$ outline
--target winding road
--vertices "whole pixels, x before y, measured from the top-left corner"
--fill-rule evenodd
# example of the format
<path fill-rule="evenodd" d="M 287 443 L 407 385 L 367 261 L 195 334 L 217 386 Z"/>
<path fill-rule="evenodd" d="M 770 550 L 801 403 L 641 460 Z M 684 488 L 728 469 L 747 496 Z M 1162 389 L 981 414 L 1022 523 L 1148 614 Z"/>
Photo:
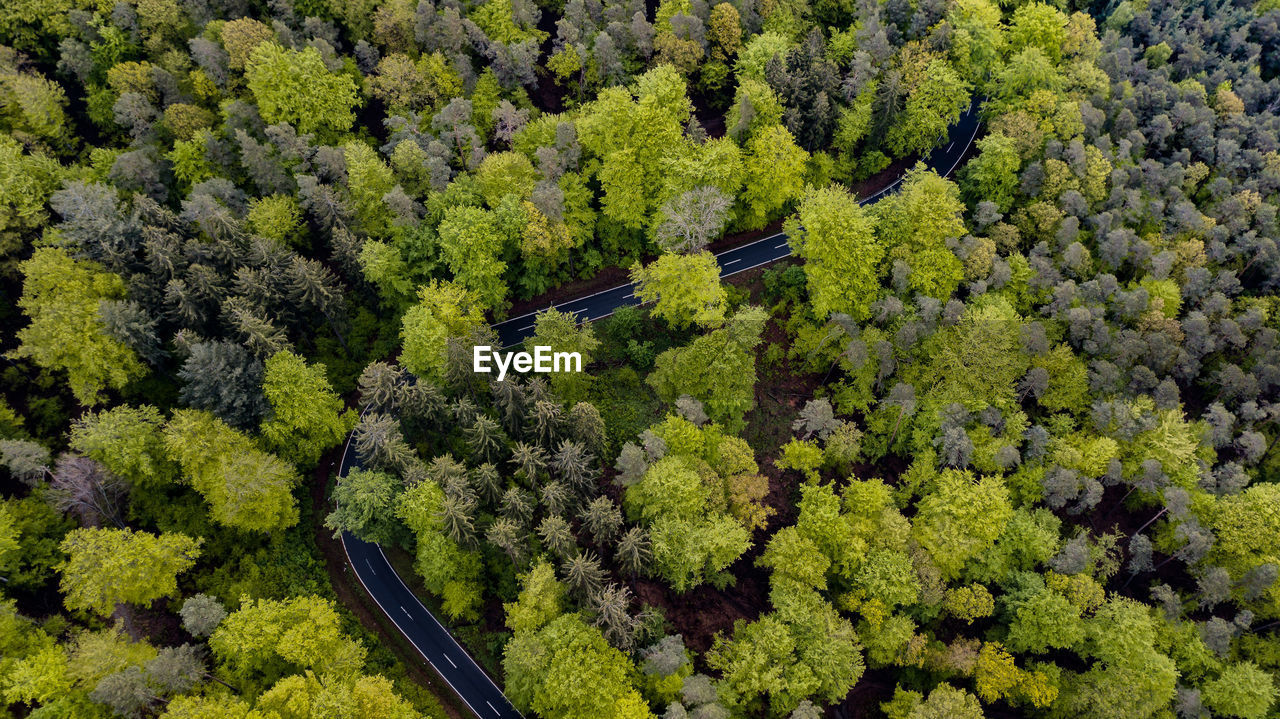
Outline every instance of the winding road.
<path fill-rule="evenodd" d="M 715 254 L 723 278 L 779 260 L 791 254 L 787 236 L 782 232 Z M 956 124 L 949 129 L 948 144 L 937 147 L 925 160 L 926 166 L 944 177 L 949 176 L 965 157 L 979 130 L 978 100 L 974 99 Z M 577 315 L 580 322 L 597 320 L 609 316 L 619 307 L 640 304 L 640 300 L 634 295 L 635 285 L 629 283 L 551 306 L 555 309 Z M 504 349 L 518 344 L 531 335 L 538 310 L 493 325 Z M 873 195 L 859 201 L 863 205 L 871 204 L 897 189 L 903 180 L 899 178 Z"/>
<path fill-rule="evenodd" d="M 395 571 L 379 545 L 362 540 L 344 531 L 341 541 L 351 568 L 367 592 L 424 659 L 453 690 L 474 715 L 482 719 L 512 719 L 523 716 L 513 706 L 496 683 L 460 645 L 437 618 L 421 603 Z M 715 255 L 723 278 L 782 259 L 790 254 L 787 234 L 778 233 Z M 978 102 L 976 98 L 948 133 L 947 144 L 934 150 L 925 161 L 926 166 L 944 176 L 950 175 L 965 157 L 979 131 Z M 629 283 L 552 306 L 562 311 L 574 313 L 580 321 L 590 321 L 610 316 L 618 307 L 641 304 L 634 294 L 634 285 Z M 534 327 L 534 312 L 493 325 L 504 347 L 517 345 L 530 335 Z M 349 437 L 339 466 L 339 477 L 344 477 L 351 468 L 361 466 Z M 896 189 L 901 182 L 901 177 L 875 194 L 860 201 L 864 205 L 872 203 Z"/>
<path fill-rule="evenodd" d="M 363 587 L 379 607 L 426 661 L 473 713 L 482 719 L 513 719 L 523 717 L 512 705 L 495 682 L 461 646 L 437 618 L 422 604 L 396 572 L 378 544 L 365 541 L 348 532 L 342 532 L 341 542 L 351 567 Z M 349 435 L 341 460 L 339 476 L 344 478 L 351 469 L 362 467 Z"/>

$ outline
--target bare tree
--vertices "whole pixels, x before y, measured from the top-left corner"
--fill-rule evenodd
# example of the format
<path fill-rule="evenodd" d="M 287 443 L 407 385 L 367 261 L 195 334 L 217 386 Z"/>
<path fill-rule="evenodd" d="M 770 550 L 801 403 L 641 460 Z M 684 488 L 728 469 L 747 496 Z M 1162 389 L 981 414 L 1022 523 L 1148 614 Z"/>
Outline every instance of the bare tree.
<path fill-rule="evenodd" d="M 114 475 L 94 460 L 76 455 L 64 454 L 57 460 L 51 484 L 51 500 L 60 511 L 77 514 L 84 526 L 101 526 L 104 522 L 120 527 L 124 526 L 121 514 L 121 504 L 128 491 L 128 483 Z"/>
<path fill-rule="evenodd" d="M 792 426 L 793 431 L 802 432 L 804 438 L 807 439 L 815 435 L 825 440 L 839 425 L 839 421 L 835 418 L 833 409 L 829 400 L 825 398 L 819 398 L 808 401 L 797 419 L 793 421 Z"/>
<path fill-rule="evenodd" d="M 663 220 L 656 229 L 656 238 L 660 247 L 667 251 L 688 253 L 696 251 L 704 247 L 722 231 L 729 216 L 732 200 L 717 188 L 710 186 L 701 186 L 686 192 L 664 203 L 660 209 Z"/>

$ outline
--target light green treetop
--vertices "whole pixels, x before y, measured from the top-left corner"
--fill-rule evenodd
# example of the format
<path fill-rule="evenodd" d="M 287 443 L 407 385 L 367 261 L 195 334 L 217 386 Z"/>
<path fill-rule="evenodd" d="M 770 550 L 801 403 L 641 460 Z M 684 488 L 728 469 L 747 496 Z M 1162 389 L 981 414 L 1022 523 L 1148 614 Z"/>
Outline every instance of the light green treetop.
<path fill-rule="evenodd" d="M 125 295 L 125 284 L 119 276 L 103 271 L 92 263 L 77 261 L 60 248 L 40 247 L 20 266 L 24 277 L 23 294 L 18 303 L 30 320 L 30 324 L 18 331 L 19 347 L 10 353 L 11 358 L 28 358 L 47 370 L 66 370 L 71 390 L 79 402 L 90 406 L 101 403 L 105 389 L 119 389 L 146 372 L 133 349 L 108 335 L 99 314 L 101 301 L 122 299 Z"/>
<path fill-rule="evenodd" d="M 246 82 L 258 105 L 259 113 L 268 124 L 287 122 L 295 126 L 300 134 L 322 130 L 337 134 L 347 131 L 354 121 L 353 109 L 359 102 L 356 84 L 348 75 L 329 72 L 317 48 L 307 47 L 302 50 L 285 49 L 272 40 L 258 44 L 251 54 L 246 66 Z"/>
<path fill-rule="evenodd" d="M 88 609 L 104 616 L 110 615 L 119 603 L 147 604 L 156 599 L 177 594 L 177 575 L 190 568 L 200 555 L 201 540 L 175 533 L 157 535 L 125 529 L 82 528 L 69 532 L 60 547 L 69 557 L 59 568 L 62 574 L 61 587 L 68 609 Z"/>
<path fill-rule="evenodd" d="M 302 358 L 286 350 L 271 356 L 265 363 L 263 391 L 272 408 L 271 416 L 262 422 L 261 431 L 264 442 L 281 456 L 299 465 L 308 467 L 314 465 L 326 449 L 340 444 L 359 419 L 354 411 L 346 409 L 328 381 L 323 364 L 309 365 Z"/>
<path fill-rule="evenodd" d="M 836 185 L 808 191 L 791 222 L 786 226 L 793 250 L 805 260 L 804 269 L 814 313 L 820 319 L 834 313 L 845 313 L 860 322 L 870 317 L 870 308 L 880 294 L 880 263 L 886 253 L 874 234 L 874 222 L 870 215 L 860 207 L 856 198 Z"/>

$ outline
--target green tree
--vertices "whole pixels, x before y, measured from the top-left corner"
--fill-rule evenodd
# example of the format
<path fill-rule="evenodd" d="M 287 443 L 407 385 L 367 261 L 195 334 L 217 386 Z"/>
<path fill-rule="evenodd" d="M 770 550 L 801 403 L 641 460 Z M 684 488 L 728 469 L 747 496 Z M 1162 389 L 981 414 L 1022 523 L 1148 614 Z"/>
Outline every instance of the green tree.
<path fill-rule="evenodd" d="M 526 341 L 526 346 L 548 346 L 552 352 L 575 352 L 580 354 L 583 370 L 592 362 L 592 354 L 599 345 L 591 323 L 580 323 L 576 315 L 550 308 L 539 313 L 535 319 L 535 331 L 533 337 Z M 552 387 L 558 397 L 566 401 L 584 398 L 589 384 L 589 376 L 584 372 L 558 373 L 550 375 Z"/>
<path fill-rule="evenodd" d="M 458 283 L 434 281 L 419 288 L 419 302 L 406 311 L 402 319 L 401 337 L 403 344 L 401 360 L 405 367 L 418 376 L 437 380 L 443 378 L 449 339 L 467 335 L 470 331 L 484 324 L 483 311 L 472 293 Z"/>
<path fill-rule="evenodd" d="M 1086 624 L 1086 634 L 1080 653 L 1098 659 L 1089 670 L 1079 675 L 1067 674 L 1061 682 L 1063 689 L 1055 707 L 1084 717 L 1097 718 L 1135 719 L 1151 716 L 1168 705 L 1175 695 L 1178 671 L 1174 660 L 1156 649 L 1157 631 L 1151 608 L 1131 599 L 1115 597 L 1099 608 Z"/>
<path fill-rule="evenodd" d="M 610 153 L 606 156 L 599 172 L 599 178 L 604 195 L 601 200 L 602 215 L 629 229 L 638 230 L 644 227 L 648 220 L 648 205 L 643 181 L 644 175 L 637 171 L 638 161 L 636 151 L 630 148 L 623 148 Z"/>
<path fill-rule="evenodd" d="M 7 580 L 5 586 L 6 592 L 11 594 L 26 591 L 37 591 L 47 586 L 57 567 L 66 558 L 58 547 L 65 534 L 75 526 L 74 521 L 54 508 L 46 498 L 48 490 L 38 490 L 26 497 L 0 500 L 0 510 L 6 514 L 10 535 L 17 543 L 0 560 L 0 571 Z"/>
<path fill-rule="evenodd" d="M 913 451 L 919 452 L 928 449 L 940 424 L 940 412 L 956 403 L 970 412 L 980 412 L 992 406 L 1014 418 L 1020 412 L 1017 384 L 1029 367 L 1028 359 L 1021 350 L 1019 336 L 1022 320 L 1003 298 L 989 294 L 968 306 L 959 322 L 932 335 L 923 343 L 921 355 L 931 359 L 907 373 L 913 385 L 927 388 L 912 423 L 915 437 Z M 899 420 L 896 408 L 884 407 L 870 417 L 875 430 L 888 434 Z"/>
<path fill-rule="evenodd" d="M 598 175 L 604 195 L 601 201 L 602 214 L 619 225 L 634 230 L 640 230 L 649 224 L 651 214 L 660 202 L 658 195 L 665 182 L 667 160 L 690 152 L 691 143 L 683 136 L 683 129 L 691 114 L 692 106 L 686 94 L 686 82 L 677 69 L 664 62 L 635 80 L 635 94 L 617 85 L 602 90 L 595 101 L 586 105 L 575 123 L 579 139 L 586 153 L 602 161 Z"/>
<path fill-rule="evenodd" d="M 764 81 L 767 63 L 775 56 L 785 57 L 790 49 L 794 46 L 794 42 L 784 34 L 774 31 L 765 31 L 751 38 L 739 52 L 735 68 L 737 75 L 742 78 Z"/>
<path fill-rule="evenodd" d="M 931 59 L 919 58 L 903 66 L 903 81 L 910 87 L 905 105 L 886 135 L 886 143 L 893 153 L 899 157 L 926 152 L 945 140 L 948 127 L 958 121 L 961 115 L 970 104 L 969 83 L 959 76 L 949 63 L 940 58 Z"/>
<path fill-rule="evenodd" d="M 164 429 L 165 448 L 182 469 L 183 478 L 209 503 L 212 518 L 220 524 L 244 531 L 269 532 L 294 525 L 299 517 L 292 490 L 301 480 L 294 469 L 276 456 L 263 451 L 250 439 L 207 412 L 199 410 L 177 410 Z"/>
<path fill-rule="evenodd" d="M 778 127 L 782 121 L 784 110 L 781 102 L 773 88 L 765 81 L 740 75 L 733 104 L 726 115 L 725 120 L 730 137 L 745 144 L 752 137 L 768 128 Z M 763 33 L 755 39 L 771 33 Z"/>
<path fill-rule="evenodd" d="M 707 483 L 692 461 L 676 454 L 668 454 L 648 468 L 641 480 L 627 488 L 623 505 L 631 518 L 648 526 L 655 571 L 669 581 L 675 591 L 683 592 L 710 579 L 720 581 L 726 578 L 718 575 L 750 547 L 750 534 L 742 524 L 718 507 Z"/>
<path fill-rule="evenodd" d="M 283 245 L 298 245 L 304 241 L 305 235 L 303 224 L 303 216 L 297 198 L 291 195 L 273 194 L 251 200 L 246 218 L 249 226 L 255 234 Z"/>
<path fill-rule="evenodd" d="M 251 716 L 289 717 L 316 716 L 317 709 L 336 717 L 384 717 L 388 719 L 422 719 L 409 701 L 397 694 L 392 681 L 380 675 L 366 676 L 355 674 L 320 674 L 310 673 L 287 676 L 258 697 L 257 706 Z M 299 713 L 299 707 L 310 707 L 305 714 Z"/>
<path fill-rule="evenodd" d="M 1068 47 L 1068 17 L 1060 10 L 1050 5 L 1038 2 L 1031 2 L 1018 7 L 1013 14 L 1007 36 L 1010 52 L 1014 54 L 1028 47 L 1035 47 L 1045 53 L 1055 64 L 1062 59 L 1064 47 Z"/>
<path fill-rule="evenodd" d="M 455 282 L 469 291 L 478 305 L 499 312 L 504 312 L 507 287 L 502 278 L 507 266 L 501 259 L 504 243 L 504 237 L 498 213 L 471 206 L 458 206 L 447 209 L 438 229 L 441 258 L 453 273 Z M 519 220 L 522 228 L 526 219 L 521 211 Z"/>
<path fill-rule="evenodd" d="M 672 454 L 664 457 L 649 467 L 641 480 L 627 488 L 624 497 L 624 506 L 630 519 L 637 521 L 651 522 L 661 516 L 675 516 L 690 519 L 702 514 L 711 498 L 709 489 L 693 466 L 681 456 Z"/>
<path fill-rule="evenodd" d="M 1081 621 L 1080 608 L 1074 605 L 1061 593 L 1045 588 L 1009 604 L 1014 616 L 1009 625 L 1009 633 L 1006 641 L 1012 651 L 1042 653 L 1050 649 L 1070 649 L 1084 637 L 1084 626 Z"/>
<path fill-rule="evenodd" d="M 314 595 L 306 595 L 283 600 L 241 598 L 241 607 L 223 620 L 209 639 L 209 646 L 213 653 L 235 677 L 246 680 L 262 675 L 269 679 L 300 669 L 339 676 L 360 671 L 366 655 L 364 647 L 343 632 L 341 616 L 331 601 Z"/>
<path fill-rule="evenodd" d="M 62 86 L 38 73 L 14 67 L 13 53 L 8 53 L 0 62 L 0 128 L 28 147 L 64 152 L 73 146 L 66 109 L 67 97 Z M 33 10 L 33 14 L 44 14 L 45 8 Z M 5 19 L 0 15 L 0 25 Z"/>
<path fill-rule="evenodd" d="M 802 473 L 808 482 L 813 483 L 820 481 L 820 476 L 817 470 L 821 467 L 823 460 L 823 454 L 816 440 L 808 440 L 792 439 L 780 449 L 780 456 L 775 462 L 775 466 L 783 470 L 794 470 Z"/>
<path fill-rule="evenodd" d="M 1280 484 L 1259 482 L 1236 494 L 1229 495 L 1207 505 L 1201 511 L 1207 524 L 1213 529 L 1215 540 L 1209 561 L 1219 566 L 1224 566 L 1236 576 L 1242 577 L 1260 566 L 1270 564 L 1280 566 L 1280 495 Z M 1261 593 L 1259 605 L 1268 617 L 1280 615 L 1280 591 L 1275 582 L 1269 582 Z"/>
<path fill-rule="evenodd" d="M 613 719 L 651 719 L 652 715 L 634 686 L 636 671 L 628 657 L 608 644 L 599 630 L 584 623 L 578 614 L 564 614 L 536 631 L 517 632 L 504 650 L 503 667 L 506 678 L 506 692 L 517 708 L 548 719 L 575 719 L 579 717 L 599 717 Z"/>
<path fill-rule="evenodd" d="M 21 531 L 17 523 L 17 519 L 8 504 L 0 504 L 0 568 L 4 569 L 6 578 L 12 575 L 17 566 L 19 557 Z"/>
<path fill-rule="evenodd" d="M 736 621 L 731 641 L 719 636 L 707 656 L 708 664 L 723 674 L 721 694 L 729 705 L 748 713 L 767 705 L 769 716 L 782 716 L 795 709 L 803 700 L 812 698 L 827 703 L 836 701 L 847 694 L 864 670 L 860 647 L 852 626 L 819 598 L 810 609 L 797 613 L 772 612 L 753 622 Z"/>
<path fill-rule="evenodd" d="M 322 364 L 308 366 L 302 358 L 288 351 L 281 351 L 266 360 L 263 391 L 272 409 L 270 417 L 262 422 L 261 433 L 265 444 L 281 456 L 303 467 L 315 466 L 324 451 L 341 443 L 358 421 L 357 413 L 344 407 L 342 401 L 332 389 Z"/>
<path fill-rule="evenodd" d="M 416 569 L 423 578 L 425 587 L 443 600 L 443 609 L 452 618 L 476 618 L 482 598 L 482 570 L 480 553 L 460 546 L 448 533 L 445 510 L 447 502 L 445 494 L 436 482 L 426 478 L 401 493 L 397 515 L 405 523 L 416 538 Z"/>
<path fill-rule="evenodd" d="M 565 588 L 556 577 L 554 566 L 544 559 L 539 559 L 521 579 L 521 588 L 516 601 L 503 604 L 506 615 L 506 626 L 517 635 L 534 632 L 539 630 L 564 612 L 566 601 Z"/>
<path fill-rule="evenodd" d="M 361 539 L 381 544 L 392 544 L 398 542 L 405 529 L 394 519 L 402 483 L 390 474 L 353 467 L 338 483 L 333 493 L 334 509 L 325 520 L 325 526 L 335 531 L 335 537 L 348 530 Z"/>
<path fill-rule="evenodd" d="M 969 472 L 947 469 L 939 473 L 925 495 L 917 504 L 918 513 L 912 524 L 912 535 L 930 555 L 946 579 L 957 577 L 966 563 L 990 547 L 1000 535 L 1012 516 L 1012 509 L 1006 488 L 1001 480 L 995 477 L 976 478 Z"/>
<path fill-rule="evenodd" d="M 515 152 L 498 152 L 487 155 L 477 169 L 475 175 L 477 189 L 488 205 L 496 208 L 504 195 L 513 194 L 522 200 L 530 198 L 540 176 L 526 155 Z"/>
<path fill-rule="evenodd" d="M 146 372 L 134 351 L 108 334 L 98 311 L 101 301 L 122 299 L 125 295 L 125 284 L 119 276 L 103 271 L 95 264 L 75 260 L 62 249 L 42 246 L 20 266 L 24 276 L 23 293 L 18 303 L 31 323 L 17 332 L 20 347 L 8 353 L 10 357 L 32 359 L 37 365 L 50 370 L 66 370 L 71 391 L 80 403 L 91 406 L 102 402 L 105 388 L 119 389 Z"/>
<path fill-rule="evenodd" d="M 147 405 L 136 407 L 123 405 L 99 412 L 86 412 L 72 424 L 69 444 L 73 450 L 98 462 L 114 474 L 136 486 L 147 487 L 167 484 L 176 478 L 178 469 L 166 451 L 163 436 L 164 420 L 157 408 Z"/>
<path fill-rule="evenodd" d="M 175 533 L 157 535 L 125 529 L 84 528 L 72 531 L 62 540 L 61 548 L 68 556 L 67 561 L 58 568 L 62 575 L 61 588 L 67 609 L 88 609 L 104 616 L 110 615 L 119 603 L 148 604 L 158 598 L 172 596 L 177 593 L 177 575 L 189 569 L 200 555 L 201 540 Z"/>
<path fill-rule="evenodd" d="M 999 132 L 984 137 L 976 143 L 980 152 L 964 168 L 966 196 L 976 203 L 982 201 L 994 202 L 1001 212 L 1008 212 L 1011 208 L 1017 193 L 1021 161 L 1015 141 Z"/>
<path fill-rule="evenodd" d="M 1277 692 L 1272 674 L 1260 668 L 1252 662 L 1242 662 L 1228 665 L 1218 677 L 1206 683 L 1201 692 L 1205 705 L 1217 715 L 1250 719 L 1262 719 L 1275 703 Z"/>
<path fill-rule="evenodd" d="M 656 302 L 653 313 L 678 329 L 694 324 L 704 327 L 716 327 L 723 323 L 726 309 L 727 296 L 719 278 L 720 268 L 711 252 L 702 251 L 690 254 L 666 253 L 648 265 L 633 267 L 631 277 L 636 286 L 635 294 L 643 303 Z"/>
<path fill-rule="evenodd" d="M 735 313 L 723 327 L 696 338 L 689 345 L 664 351 L 656 360 L 655 368 L 647 380 L 662 400 L 672 404 L 684 394 L 702 402 L 712 420 L 723 423 L 729 430 L 738 429 L 746 413 L 754 406 L 755 364 L 755 348 L 759 343 L 766 316 L 761 308 L 747 307 Z"/>
<path fill-rule="evenodd" d="M 890 719 L 983 719 L 984 715 L 978 699 L 968 692 L 942 682 L 932 689 L 926 699 L 917 692 L 905 691 L 900 687 L 896 689 L 893 701 L 880 705 Z"/>
<path fill-rule="evenodd" d="M 334 135 L 347 131 L 354 121 L 353 109 L 358 103 L 357 86 L 350 76 L 329 71 L 316 47 L 307 47 L 302 50 L 285 49 L 273 41 L 258 43 L 248 58 L 245 73 L 246 84 L 256 100 L 260 114 L 267 123 L 289 122 L 301 133 L 324 131 Z"/>
<path fill-rule="evenodd" d="M 799 206 L 796 214 L 786 227 L 793 250 L 805 260 L 804 269 L 814 314 L 821 319 L 833 313 L 844 313 L 861 322 L 870 317 L 870 308 L 880 293 L 880 263 L 886 253 L 875 237 L 873 219 L 859 205 L 856 198 L 834 184 L 826 188 L 808 191 Z"/>
<path fill-rule="evenodd" d="M 765 552 L 757 559 L 757 564 L 770 569 L 775 596 L 779 586 L 793 584 L 797 587 L 809 590 L 817 589 L 821 590 L 827 587 L 827 572 L 831 565 L 830 559 L 822 553 L 821 548 L 793 526 L 781 529 L 771 538 Z M 776 597 L 773 601 L 778 604 Z"/>
<path fill-rule="evenodd" d="M 8 134 L 0 135 L 0 267 L 6 274 L 10 272 L 25 241 L 48 220 L 46 205 L 49 198 L 59 187 L 63 169 L 56 161 L 43 155 L 24 152 L 21 144 Z"/>
<path fill-rule="evenodd" d="M 391 210 L 383 198 L 396 186 L 391 170 L 374 149 L 364 142 L 352 141 L 343 145 L 343 156 L 345 160 L 347 173 L 347 187 L 352 201 L 351 206 L 363 232 L 373 237 L 384 237 L 389 231 L 392 220 Z"/>
<path fill-rule="evenodd" d="M 888 251 L 888 260 L 903 260 L 909 268 L 908 282 L 913 291 L 943 300 L 952 294 L 963 278 L 963 265 L 945 242 L 950 238 L 958 238 L 966 234 L 962 215 L 964 206 L 959 197 L 958 189 L 953 183 L 918 165 L 903 178 L 901 191 L 878 202 L 873 212 L 877 219 L 877 234 Z"/>
<path fill-rule="evenodd" d="M 988 0 L 958 0 L 948 12 L 948 19 L 955 32 L 952 48 L 955 68 L 964 75 L 965 79 L 978 88 L 982 88 L 1000 66 L 1002 62 L 1006 42 L 1000 6 Z"/>
<path fill-rule="evenodd" d="M 653 563 L 655 571 L 669 582 L 673 591 L 684 592 L 709 581 L 718 586 L 725 586 L 733 578 L 722 573 L 751 546 L 751 533 L 736 519 L 725 514 L 713 513 L 706 517 L 693 519 L 673 516 L 658 517 L 649 528 L 649 539 L 653 547 Z"/>
<path fill-rule="evenodd" d="M 36 646 L 30 647 L 24 656 L 18 656 L 6 662 L 6 677 L 2 684 L 3 697 L 7 704 L 25 703 L 31 705 L 40 705 L 51 713 L 60 709 L 68 716 L 75 716 L 75 711 L 93 711 L 83 700 L 83 693 L 74 691 L 74 683 L 68 672 L 66 651 L 40 630 L 39 638 L 43 640 Z M 77 693 L 81 701 L 75 703 Z"/>
<path fill-rule="evenodd" d="M 744 166 L 746 178 L 741 196 L 742 204 L 741 223 L 748 229 L 760 229 L 803 195 L 806 166 L 810 154 L 797 145 L 789 130 L 780 125 L 774 125 L 753 133 L 747 145 L 748 154 Z"/>
<path fill-rule="evenodd" d="M 252 708 L 239 697 L 228 694 L 220 695 L 186 695 L 174 697 L 168 704 L 160 716 L 164 719 L 248 719 Z"/>

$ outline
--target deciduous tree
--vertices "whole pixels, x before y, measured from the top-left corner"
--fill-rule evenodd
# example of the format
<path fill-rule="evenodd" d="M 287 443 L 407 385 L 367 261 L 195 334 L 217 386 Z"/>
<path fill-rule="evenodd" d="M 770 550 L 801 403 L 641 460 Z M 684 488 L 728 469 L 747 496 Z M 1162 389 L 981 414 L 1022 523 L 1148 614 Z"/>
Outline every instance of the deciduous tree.
<path fill-rule="evenodd" d="M 341 618 L 331 601 L 311 594 L 284 600 L 244 599 L 240 608 L 222 621 L 209 639 L 209 645 L 214 654 L 234 676 L 245 680 L 264 675 L 269 678 L 300 669 L 338 676 L 355 673 L 362 667 L 366 653 L 364 647 L 343 632 Z"/>
<path fill-rule="evenodd" d="M 84 528 L 69 532 L 60 547 L 69 557 L 59 569 L 62 575 L 61 588 L 68 609 L 89 609 L 103 616 L 109 616 L 120 603 L 148 604 L 158 598 L 174 595 L 177 591 L 177 575 L 189 569 L 200 555 L 201 541 L 176 532 L 157 535 L 125 529 L 106 529 Z"/>
<path fill-rule="evenodd" d="M 763 330 L 765 315 L 759 308 L 749 307 L 740 310 L 729 319 L 726 326 L 696 338 L 689 345 L 668 350 L 658 357 L 654 371 L 647 380 L 664 401 L 674 403 L 681 395 L 688 395 L 703 402 L 709 416 L 732 430 L 739 426 L 745 413 L 754 405 L 754 385 L 756 377 L 754 352 Z"/>
<path fill-rule="evenodd" d="M 271 416 L 261 424 L 261 433 L 267 445 L 281 456 L 303 467 L 313 467 L 325 450 L 342 442 L 359 419 L 353 410 L 345 409 L 341 400 L 332 389 L 322 364 L 308 366 L 302 358 L 286 350 L 271 356 L 265 363 L 263 391 L 271 408 Z"/>
<path fill-rule="evenodd" d="M 609 646 L 599 630 L 584 623 L 578 614 L 565 614 L 536 631 L 517 633 L 504 650 L 503 665 L 507 679 L 506 690 L 513 703 L 522 710 L 534 712 L 548 719 L 566 719 L 591 716 L 639 719 L 653 717 L 631 681 L 636 669 L 625 655 Z"/>
<path fill-rule="evenodd" d="M 357 88 L 349 75 L 332 73 L 325 65 L 320 53 L 315 47 L 307 47 L 302 50 L 285 49 L 272 40 L 257 45 L 250 54 L 245 67 L 246 84 L 256 100 L 259 112 L 267 123 L 288 122 L 305 134 L 320 130 L 335 134 L 347 131 L 354 120 L 353 108 L 358 104 Z"/>
<path fill-rule="evenodd" d="M 301 481 L 295 470 L 280 459 L 259 449 L 251 439 L 233 429 L 209 413 L 197 410 L 179 410 L 170 418 L 164 433 L 166 450 L 182 469 L 183 479 L 205 498 L 214 520 L 232 528 L 248 531 L 269 532 L 291 526 L 298 521 L 298 512 L 291 490 Z"/>
<path fill-rule="evenodd" d="M 166 484 L 176 478 L 177 468 L 164 449 L 163 430 L 164 421 L 157 408 L 147 405 L 136 407 L 122 405 L 99 412 L 87 412 L 75 421 L 71 429 L 70 446 L 76 451 L 100 463 L 117 476 L 137 486 L 158 486 Z"/>
<path fill-rule="evenodd" d="M 120 389 L 146 372 L 133 350 L 108 335 L 99 314 L 99 305 L 104 300 L 122 299 L 125 295 L 125 285 L 119 276 L 104 271 L 95 264 L 76 260 L 59 247 L 41 247 L 20 266 L 24 279 L 22 296 L 17 302 L 31 323 L 17 332 L 20 347 L 11 351 L 10 357 L 28 358 L 45 369 L 66 371 L 70 388 L 78 401 L 89 406 L 101 403 L 106 389 Z"/>
<path fill-rule="evenodd" d="M 726 294 L 720 280 L 720 268 L 713 255 L 707 251 L 686 255 L 667 253 L 645 267 L 636 266 L 632 271 L 632 280 L 636 286 L 635 295 L 645 303 L 656 302 L 653 312 L 677 329 L 694 324 L 704 327 L 716 327 L 724 321 Z"/>
<path fill-rule="evenodd" d="M 438 380 L 443 377 L 446 364 L 446 352 L 449 338 L 463 336 L 484 322 L 481 307 L 472 293 L 457 283 L 434 281 L 419 288 L 419 302 L 406 311 L 402 320 L 401 337 L 404 347 L 401 359 L 405 367 L 419 376 Z"/>
<path fill-rule="evenodd" d="M 886 252 L 875 236 L 873 219 L 860 207 L 855 197 L 836 186 L 807 191 L 787 229 L 793 251 L 805 260 L 804 269 L 811 301 L 815 315 L 822 319 L 835 312 L 849 315 L 859 322 L 870 317 L 870 308 L 880 294 L 880 263 Z"/>

